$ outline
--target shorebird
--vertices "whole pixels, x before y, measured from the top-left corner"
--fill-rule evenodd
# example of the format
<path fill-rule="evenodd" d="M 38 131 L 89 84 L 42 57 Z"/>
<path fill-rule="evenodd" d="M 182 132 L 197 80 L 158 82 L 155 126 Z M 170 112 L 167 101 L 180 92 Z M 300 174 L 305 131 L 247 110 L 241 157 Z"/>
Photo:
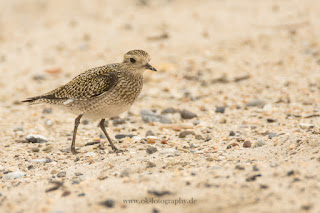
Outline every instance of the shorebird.
<path fill-rule="evenodd" d="M 78 153 L 75 148 L 75 144 L 77 131 L 81 118 L 84 117 L 92 119 L 101 119 L 99 125 L 107 138 L 114 152 L 120 151 L 116 148 L 108 134 L 105 127 L 105 119 L 116 116 L 128 110 L 137 98 L 141 91 L 143 86 L 143 74 L 146 69 L 154 71 L 158 71 L 154 67 L 149 64 L 150 58 L 149 54 L 143 50 L 131 50 L 125 54 L 122 62 L 107 65 L 90 69 L 80 74 L 67 83 L 49 92 L 42 95 L 28 98 L 22 102 L 28 102 L 32 104 L 41 103 L 46 103 L 58 106 L 77 115 L 78 115 L 75 120 L 71 147 L 71 151 L 74 155 Z M 103 147 L 103 143 L 101 141 L 99 146 Z"/>

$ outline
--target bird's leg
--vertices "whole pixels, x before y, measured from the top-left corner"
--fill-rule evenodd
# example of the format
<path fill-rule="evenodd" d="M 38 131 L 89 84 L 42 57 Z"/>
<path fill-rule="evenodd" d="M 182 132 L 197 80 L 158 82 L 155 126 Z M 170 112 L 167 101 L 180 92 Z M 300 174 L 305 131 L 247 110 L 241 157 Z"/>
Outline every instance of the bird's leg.
<path fill-rule="evenodd" d="M 118 152 L 118 150 L 114 145 L 111 139 L 107 133 L 107 132 L 105 128 L 105 119 L 102 119 L 99 124 L 100 127 L 104 133 L 107 138 L 109 142 L 111 147 L 113 148 L 111 149 L 115 152 Z"/>
<path fill-rule="evenodd" d="M 75 148 L 75 143 L 77 131 L 78 127 L 80 123 L 80 120 L 83 115 L 83 114 L 79 115 L 75 120 L 73 135 L 71 147 L 71 151 L 73 154 L 77 154 L 78 153 Z"/>

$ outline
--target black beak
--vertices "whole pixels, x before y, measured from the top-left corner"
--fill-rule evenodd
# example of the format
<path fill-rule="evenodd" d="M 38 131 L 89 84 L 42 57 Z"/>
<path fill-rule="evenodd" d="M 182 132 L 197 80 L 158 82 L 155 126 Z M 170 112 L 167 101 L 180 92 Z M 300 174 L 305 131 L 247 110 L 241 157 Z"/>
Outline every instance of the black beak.
<path fill-rule="evenodd" d="M 148 63 L 145 65 L 145 68 L 153 71 L 157 71 L 155 68 Z"/>

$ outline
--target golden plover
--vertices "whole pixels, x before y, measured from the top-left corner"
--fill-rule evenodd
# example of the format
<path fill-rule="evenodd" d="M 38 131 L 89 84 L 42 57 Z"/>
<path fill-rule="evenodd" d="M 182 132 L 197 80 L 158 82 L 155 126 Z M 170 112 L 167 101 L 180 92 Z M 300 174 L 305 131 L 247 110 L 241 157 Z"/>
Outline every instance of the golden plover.
<path fill-rule="evenodd" d="M 142 50 L 131 50 L 125 54 L 122 63 L 116 63 L 90 69 L 79 75 L 66 84 L 52 91 L 42 95 L 26 99 L 22 102 L 28 102 L 33 104 L 38 103 L 47 103 L 59 106 L 73 113 L 78 115 L 75 120 L 71 149 L 72 154 L 76 154 L 75 143 L 77 131 L 80 120 L 83 116 L 92 119 L 101 119 L 99 125 L 106 136 L 114 152 L 119 151 L 112 142 L 105 128 L 105 118 L 108 118 L 116 116 L 128 110 L 137 98 L 140 93 L 143 86 L 143 72 L 147 69 L 154 71 L 158 71 L 154 67 L 149 64 L 150 58 L 149 54 Z M 102 143 L 99 144 L 103 147 Z"/>

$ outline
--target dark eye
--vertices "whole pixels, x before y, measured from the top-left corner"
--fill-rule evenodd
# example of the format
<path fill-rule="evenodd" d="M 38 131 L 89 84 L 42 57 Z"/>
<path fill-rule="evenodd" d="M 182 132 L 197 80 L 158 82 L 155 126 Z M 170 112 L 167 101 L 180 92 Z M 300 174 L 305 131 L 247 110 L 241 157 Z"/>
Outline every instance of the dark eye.
<path fill-rule="evenodd" d="M 133 63 L 137 62 L 136 61 L 134 58 L 130 58 L 130 62 Z"/>

